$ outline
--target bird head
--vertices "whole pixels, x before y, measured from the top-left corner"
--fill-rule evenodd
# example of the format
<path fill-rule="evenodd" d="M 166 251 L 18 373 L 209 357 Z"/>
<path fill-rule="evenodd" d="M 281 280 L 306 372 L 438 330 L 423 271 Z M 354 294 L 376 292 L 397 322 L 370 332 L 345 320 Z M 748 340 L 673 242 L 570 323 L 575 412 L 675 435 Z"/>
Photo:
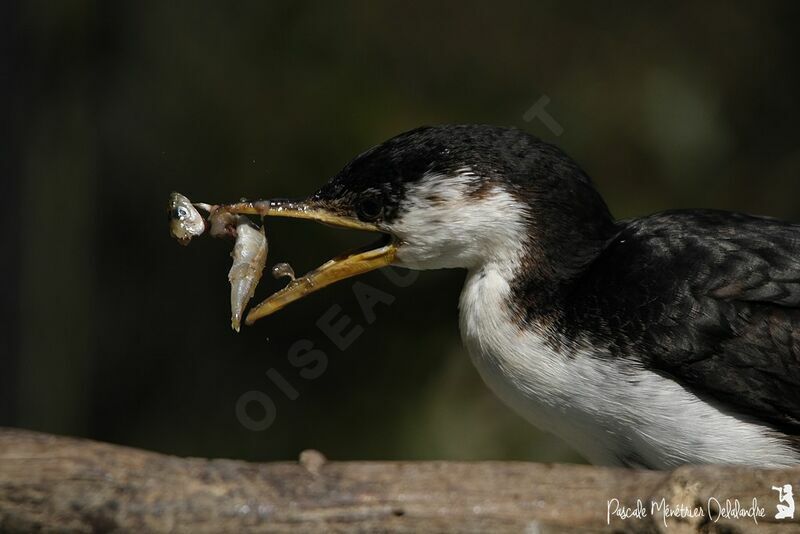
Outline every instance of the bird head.
<path fill-rule="evenodd" d="M 557 148 L 517 129 L 477 125 L 449 125 L 418 128 L 397 136 L 357 156 L 318 191 L 304 200 L 263 200 L 258 207 L 260 214 L 310 219 L 333 226 L 378 232 L 383 236 L 375 246 L 336 257 L 263 302 L 249 313 L 248 324 L 311 292 L 343 279 L 391 264 L 419 270 L 447 268 L 475 269 L 492 262 L 513 269 L 528 258 L 536 268 L 546 268 L 546 255 L 579 255 L 578 251 L 568 249 L 575 244 L 571 236 L 591 237 L 612 223 L 607 208 L 579 167 Z"/>

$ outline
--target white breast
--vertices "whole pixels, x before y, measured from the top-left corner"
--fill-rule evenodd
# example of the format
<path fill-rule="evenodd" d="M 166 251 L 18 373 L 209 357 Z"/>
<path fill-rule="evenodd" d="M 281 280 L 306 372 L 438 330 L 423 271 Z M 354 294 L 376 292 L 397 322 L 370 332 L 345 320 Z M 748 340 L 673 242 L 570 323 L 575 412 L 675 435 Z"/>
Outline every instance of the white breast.
<path fill-rule="evenodd" d="M 666 468 L 688 463 L 741 463 L 765 466 L 797 465 L 800 455 L 762 426 L 744 421 L 700 400 L 674 381 L 647 370 L 632 362 L 587 353 L 585 349 L 567 349 L 557 352 L 545 342 L 545 337 L 534 330 L 520 328 L 513 322 L 507 303 L 510 292 L 509 271 L 489 265 L 469 272 L 460 300 L 460 325 L 463 340 L 483 379 L 500 398 L 535 425 L 562 438 L 593 463 L 609 465 L 637 465 L 655 468 Z"/>

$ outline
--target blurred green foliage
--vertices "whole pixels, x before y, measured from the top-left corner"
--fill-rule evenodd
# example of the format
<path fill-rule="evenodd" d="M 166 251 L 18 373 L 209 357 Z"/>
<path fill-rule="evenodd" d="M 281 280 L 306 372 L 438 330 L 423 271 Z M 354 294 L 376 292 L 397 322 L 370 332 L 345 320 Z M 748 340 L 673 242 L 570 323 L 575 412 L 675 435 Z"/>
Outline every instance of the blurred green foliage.
<path fill-rule="evenodd" d="M 4 52 L 14 65 L 10 122 L 19 158 L 7 214 L 15 236 L 3 249 L 10 276 L 3 280 L 6 350 L 0 357 L 0 423 L 84 436 L 178 454 L 269 460 L 294 458 L 304 448 L 318 448 L 334 459 L 491 459 L 580 460 L 569 448 L 510 413 L 482 384 L 459 341 L 456 304 L 464 272 L 425 272 L 410 288 L 397 288 L 378 272 L 363 281 L 395 296 L 392 306 L 378 306 L 375 324 L 366 325 L 348 281 L 319 293 L 236 335 L 230 330 L 227 279 L 229 243 L 201 240 L 184 249 L 168 237 L 165 216 L 166 195 L 174 189 L 197 201 L 220 201 L 248 197 L 302 196 L 314 190 L 357 153 L 401 131 L 429 123 L 476 122 L 519 126 L 560 145 L 586 168 L 619 218 L 675 207 L 718 207 L 800 220 L 800 155 L 798 131 L 796 8 L 790 3 L 718 2 L 691 4 L 535 2 L 77 2 L 27 2 L 12 10 L 15 45 Z M 365 237 L 302 222 L 278 220 L 268 226 L 272 261 L 289 261 L 302 273 Z M 250 389 L 264 392 L 276 403 L 276 422 L 263 433 L 245 429 L 234 414 L 237 398 Z M 314 323 L 335 303 L 366 330 L 349 349 L 340 352 Z M 286 358 L 290 345 L 305 338 L 329 356 L 325 374 L 313 380 L 303 379 Z M 525 122 L 522 114 L 544 94 L 551 98 L 547 110 L 565 130 L 557 138 L 537 120 Z M 265 374 L 274 367 L 298 392 L 290 401 Z M 262 297 L 281 284 L 265 277 L 256 297 Z"/>

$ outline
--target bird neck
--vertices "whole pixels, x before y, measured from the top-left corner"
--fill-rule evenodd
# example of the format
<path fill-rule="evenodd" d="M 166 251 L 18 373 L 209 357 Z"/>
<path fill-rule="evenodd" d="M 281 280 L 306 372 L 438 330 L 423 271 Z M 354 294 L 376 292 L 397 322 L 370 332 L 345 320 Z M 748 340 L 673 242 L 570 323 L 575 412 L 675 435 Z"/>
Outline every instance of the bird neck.
<path fill-rule="evenodd" d="M 568 213 L 561 211 L 548 217 L 541 217 L 535 226 L 531 224 L 521 253 L 515 263 L 510 283 L 512 303 L 517 312 L 528 322 L 539 317 L 549 316 L 561 309 L 562 299 L 572 285 L 596 259 L 619 231 L 619 227 L 612 218 L 604 203 Z"/>

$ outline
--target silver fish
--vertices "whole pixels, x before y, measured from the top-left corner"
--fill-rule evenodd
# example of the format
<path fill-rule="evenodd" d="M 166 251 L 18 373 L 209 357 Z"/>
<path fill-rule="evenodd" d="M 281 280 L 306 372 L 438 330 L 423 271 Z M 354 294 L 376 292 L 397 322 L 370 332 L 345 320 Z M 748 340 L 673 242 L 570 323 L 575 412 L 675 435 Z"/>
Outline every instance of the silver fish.
<path fill-rule="evenodd" d="M 291 282 L 295 280 L 295 274 L 292 267 L 287 263 L 278 263 L 273 266 L 271 271 L 274 278 L 289 277 Z"/>
<path fill-rule="evenodd" d="M 168 207 L 169 211 L 170 233 L 176 239 L 183 245 L 188 245 L 192 238 L 203 234 L 206 228 L 205 222 L 202 216 L 188 198 L 174 191 L 170 196 Z"/>
<path fill-rule="evenodd" d="M 237 225 L 241 222 L 238 216 L 224 211 L 212 210 L 209 216 L 210 227 L 209 232 L 212 237 L 221 238 L 235 238 L 237 234 L 236 229 Z"/>
<path fill-rule="evenodd" d="M 231 327 L 239 333 L 241 320 L 244 309 L 251 298 L 260 279 L 267 260 L 268 245 L 263 227 L 259 229 L 255 228 L 246 217 L 241 216 L 237 217 L 236 233 L 236 240 L 232 254 L 233 263 L 228 276 L 231 286 Z"/>

